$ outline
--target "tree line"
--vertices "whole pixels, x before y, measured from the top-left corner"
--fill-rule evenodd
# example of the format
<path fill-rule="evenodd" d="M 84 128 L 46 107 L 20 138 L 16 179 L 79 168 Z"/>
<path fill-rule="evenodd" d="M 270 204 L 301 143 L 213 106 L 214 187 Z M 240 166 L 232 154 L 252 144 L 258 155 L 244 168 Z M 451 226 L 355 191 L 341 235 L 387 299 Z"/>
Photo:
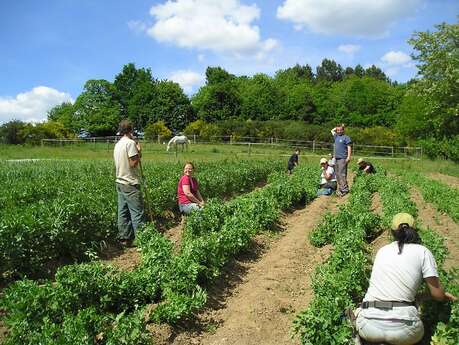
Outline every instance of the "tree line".
<path fill-rule="evenodd" d="M 250 76 L 237 76 L 218 66 L 207 68 L 205 85 L 189 98 L 176 82 L 155 79 L 149 68 L 138 68 L 132 63 L 125 65 L 112 82 L 103 79 L 86 81 L 82 92 L 77 98 L 74 104 L 64 103 L 51 109 L 46 123 L 34 126 L 12 121 L 0 127 L 0 134 L 4 142 L 16 143 L 29 142 L 34 143 L 41 137 L 72 137 L 84 130 L 95 136 L 116 135 L 118 122 L 124 118 L 130 118 L 138 131 L 143 131 L 151 137 L 159 134 L 168 136 L 176 130 L 206 136 L 227 135 L 242 136 L 247 133 L 253 136 L 282 136 L 286 138 L 318 139 L 325 130 L 337 123 L 344 123 L 354 130 L 361 143 L 374 143 L 378 141 L 388 145 L 403 145 L 422 144 L 432 154 L 457 158 L 459 149 L 451 150 L 450 145 L 457 147 L 459 128 L 459 54 L 456 46 L 459 39 L 459 24 L 438 24 L 435 31 L 415 32 L 409 41 L 414 51 L 412 56 L 418 67 L 418 76 L 406 83 L 398 83 L 390 80 L 381 69 L 376 66 L 365 68 L 360 65 L 343 67 L 332 59 L 325 59 L 313 70 L 312 66 L 298 64 L 289 68 L 279 70 L 272 76 L 260 73 Z"/>

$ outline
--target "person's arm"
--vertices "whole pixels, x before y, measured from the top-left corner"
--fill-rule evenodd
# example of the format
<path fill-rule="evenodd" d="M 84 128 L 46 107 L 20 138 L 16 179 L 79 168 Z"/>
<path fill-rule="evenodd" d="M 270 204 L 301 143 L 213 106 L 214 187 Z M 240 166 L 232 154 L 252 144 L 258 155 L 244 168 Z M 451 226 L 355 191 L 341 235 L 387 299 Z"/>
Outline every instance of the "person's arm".
<path fill-rule="evenodd" d="M 428 278 L 424 278 L 424 280 L 430 292 L 430 294 L 434 300 L 441 301 L 449 301 L 454 302 L 458 300 L 459 299 L 455 296 L 449 293 L 444 291 L 443 287 L 441 285 L 438 277 L 426 277 Z"/>
<path fill-rule="evenodd" d="M 331 132 L 332 136 L 335 137 L 336 135 L 336 127 L 332 129 Z"/>
<path fill-rule="evenodd" d="M 197 199 L 198 198 L 200 201 L 200 206 L 204 206 L 204 202 L 205 203 L 198 189 L 196 192 Z"/>
<path fill-rule="evenodd" d="M 371 171 L 371 166 L 369 165 L 367 165 L 363 170 L 367 173 L 369 173 L 370 169 Z"/>
<path fill-rule="evenodd" d="M 333 175 L 333 170 L 329 169 L 331 167 L 328 167 L 328 168 L 324 170 L 324 178 L 328 181 L 329 179 L 330 181 Z"/>
<path fill-rule="evenodd" d="M 352 147 L 349 143 L 347 146 L 347 152 L 348 150 L 347 154 L 346 163 L 349 163 L 350 159 L 351 161 L 352 153 Z"/>
<path fill-rule="evenodd" d="M 141 154 L 141 147 L 139 143 L 135 143 L 135 146 L 128 146 L 129 164 L 130 167 L 133 168 L 137 167 L 138 163 L 139 165 Z M 133 144 L 128 144 L 131 145 Z"/>
<path fill-rule="evenodd" d="M 129 157 L 129 165 L 132 169 L 133 168 L 137 167 L 140 161 L 140 159 L 139 155 L 135 155 L 131 157 Z"/>
<path fill-rule="evenodd" d="M 201 200 L 198 199 L 191 191 L 190 185 L 186 184 L 183 184 L 182 187 L 184 193 L 188 199 L 189 200 L 194 203 L 201 204 Z"/>

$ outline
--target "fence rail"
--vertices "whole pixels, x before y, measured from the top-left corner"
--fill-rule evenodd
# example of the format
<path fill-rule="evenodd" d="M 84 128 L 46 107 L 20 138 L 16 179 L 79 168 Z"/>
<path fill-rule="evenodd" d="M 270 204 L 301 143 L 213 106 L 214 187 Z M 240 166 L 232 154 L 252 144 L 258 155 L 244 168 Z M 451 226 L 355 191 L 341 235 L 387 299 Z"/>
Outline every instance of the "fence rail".
<path fill-rule="evenodd" d="M 226 145 L 242 146 L 246 148 L 248 154 L 252 154 L 254 148 L 259 148 L 283 150 L 287 150 L 291 151 L 294 147 L 306 152 L 314 154 L 323 155 L 329 154 L 334 152 L 334 143 L 330 142 L 295 140 L 271 137 L 269 138 L 225 136 L 215 136 L 203 139 L 196 135 L 188 137 L 192 144 L 213 145 L 221 144 Z M 353 144 L 353 156 L 396 158 L 401 158 L 422 159 L 422 147 L 377 146 L 379 145 Z M 72 139 L 43 139 L 41 143 L 44 146 L 84 145 L 94 145 L 94 147 L 101 147 L 101 144 L 106 144 L 106 149 L 111 149 L 114 144 L 120 139 L 120 136 L 110 136 L 108 137 L 99 137 Z M 159 135 L 155 141 L 140 139 L 139 141 L 152 149 L 154 145 L 162 147 L 168 142 L 169 138 L 161 137 Z"/>

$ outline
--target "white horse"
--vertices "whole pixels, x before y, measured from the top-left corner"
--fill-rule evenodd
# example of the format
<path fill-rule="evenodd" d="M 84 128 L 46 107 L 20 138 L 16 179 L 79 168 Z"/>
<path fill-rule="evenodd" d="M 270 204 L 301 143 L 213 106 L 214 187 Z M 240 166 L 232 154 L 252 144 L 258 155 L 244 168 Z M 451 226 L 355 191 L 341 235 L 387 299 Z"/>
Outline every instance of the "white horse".
<path fill-rule="evenodd" d="M 184 149 L 184 145 L 188 150 L 188 144 L 191 144 L 191 141 L 184 135 L 177 135 L 176 137 L 175 135 L 172 139 L 171 138 L 167 145 L 167 151 L 169 151 L 171 144 L 176 145 L 174 146 L 181 145 L 182 145 L 182 152 Z"/>

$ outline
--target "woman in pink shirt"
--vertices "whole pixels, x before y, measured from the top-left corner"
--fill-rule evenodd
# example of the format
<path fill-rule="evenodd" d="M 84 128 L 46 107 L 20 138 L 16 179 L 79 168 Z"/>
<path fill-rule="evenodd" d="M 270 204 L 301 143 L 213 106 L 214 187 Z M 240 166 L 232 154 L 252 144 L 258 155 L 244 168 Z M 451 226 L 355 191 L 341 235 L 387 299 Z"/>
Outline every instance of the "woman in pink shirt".
<path fill-rule="evenodd" d="M 177 195 L 180 212 L 187 214 L 191 213 L 194 210 L 200 210 L 204 206 L 204 202 L 202 197 L 198 189 L 199 185 L 197 180 L 193 177 L 194 165 L 190 162 L 186 162 L 184 168 L 184 175 L 180 179 L 178 185 L 177 191 Z"/>

